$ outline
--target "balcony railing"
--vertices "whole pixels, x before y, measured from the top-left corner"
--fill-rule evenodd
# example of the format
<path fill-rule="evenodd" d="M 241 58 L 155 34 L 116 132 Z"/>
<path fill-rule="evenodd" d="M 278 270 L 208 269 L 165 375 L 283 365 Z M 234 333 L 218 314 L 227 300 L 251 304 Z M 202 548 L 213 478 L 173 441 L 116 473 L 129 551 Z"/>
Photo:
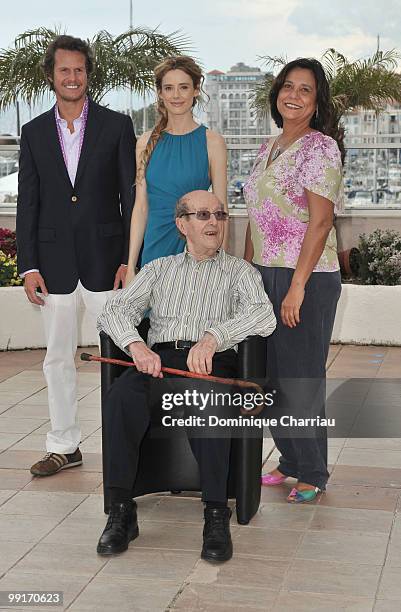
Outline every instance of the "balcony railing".
<path fill-rule="evenodd" d="M 17 178 L 18 168 L 19 144 L 15 144 L 15 138 L 11 139 L 2 136 L 1 138 L 2 142 L 9 140 L 14 144 L 0 144 L 0 212 L 15 212 L 17 197 Z"/>
<path fill-rule="evenodd" d="M 345 202 L 345 212 L 349 214 L 359 210 L 365 213 L 396 210 L 401 210 L 401 134 L 372 134 L 350 135 L 345 139 L 346 156 L 344 168 Z M 226 137 L 228 153 L 228 198 L 230 208 L 238 214 L 245 213 L 245 204 L 243 196 L 243 186 L 251 170 L 259 148 L 269 135 L 231 135 Z M 17 194 L 17 181 L 19 144 L 0 144 L 0 212 L 15 212 Z"/>
<path fill-rule="evenodd" d="M 401 134 L 378 134 L 370 133 L 366 134 L 348 136 L 345 140 L 346 157 L 344 166 L 345 212 L 351 214 L 355 210 L 378 212 L 382 211 L 401 210 Z M 242 187 L 250 172 L 260 146 L 269 136 L 259 136 L 239 135 L 226 137 L 228 153 L 228 194 L 230 207 L 236 209 L 246 208 L 242 193 Z"/>

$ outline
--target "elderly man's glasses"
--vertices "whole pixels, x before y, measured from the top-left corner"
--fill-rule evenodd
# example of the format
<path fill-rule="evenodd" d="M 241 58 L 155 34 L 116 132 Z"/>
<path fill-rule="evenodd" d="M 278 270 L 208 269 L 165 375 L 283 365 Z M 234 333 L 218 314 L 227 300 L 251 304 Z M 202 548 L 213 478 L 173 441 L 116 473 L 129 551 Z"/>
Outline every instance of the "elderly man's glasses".
<path fill-rule="evenodd" d="M 195 212 L 181 213 L 180 217 L 186 216 L 195 215 L 197 220 L 206 221 L 210 219 L 211 215 L 214 215 L 217 221 L 223 221 L 227 220 L 228 216 L 229 216 L 227 212 L 220 210 L 213 212 L 206 210 L 200 210 Z"/>

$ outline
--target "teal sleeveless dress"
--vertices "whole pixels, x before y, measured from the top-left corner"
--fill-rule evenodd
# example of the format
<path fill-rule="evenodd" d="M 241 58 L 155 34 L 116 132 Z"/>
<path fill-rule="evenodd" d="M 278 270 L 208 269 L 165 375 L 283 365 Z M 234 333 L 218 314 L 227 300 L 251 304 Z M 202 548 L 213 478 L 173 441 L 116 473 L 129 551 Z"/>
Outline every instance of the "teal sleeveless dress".
<path fill-rule="evenodd" d="M 209 166 L 206 135 L 206 128 L 203 124 L 186 135 L 174 135 L 164 132 L 160 138 L 152 154 L 146 170 L 146 176 L 148 203 L 148 217 L 141 259 L 141 267 L 151 261 L 160 257 L 178 254 L 184 250 L 185 243 L 179 236 L 175 223 L 174 211 L 177 200 L 185 194 L 194 190 L 208 190 L 211 184 L 209 176 Z"/>

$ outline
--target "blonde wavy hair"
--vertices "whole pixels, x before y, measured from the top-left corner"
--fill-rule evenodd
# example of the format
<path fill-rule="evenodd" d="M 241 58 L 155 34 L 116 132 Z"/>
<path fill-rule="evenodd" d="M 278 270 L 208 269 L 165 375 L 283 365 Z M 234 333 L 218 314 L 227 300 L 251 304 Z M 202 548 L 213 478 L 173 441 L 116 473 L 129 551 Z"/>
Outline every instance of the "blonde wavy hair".
<path fill-rule="evenodd" d="M 199 65 L 190 56 L 174 56 L 165 59 L 163 62 L 156 66 L 154 70 L 156 91 L 159 95 L 162 89 L 162 81 L 164 77 L 169 71 L 179 69 L 186 73 L 191 79 L 194 87 L 204 94 L 203 85 L 205 78 Z M 138 169 L 137 178 L 139 181 L 144 177 L 148 163 L 157 143 L 168 124 L 168 113 L 161 99 L 158 95 L 156 108 L 159 116 L 158 120 L 151 133 L 147 144 L 142 153 L 141 162 Z M 194 98 L 192 108 L 201 103 L 200 94 Z"/>

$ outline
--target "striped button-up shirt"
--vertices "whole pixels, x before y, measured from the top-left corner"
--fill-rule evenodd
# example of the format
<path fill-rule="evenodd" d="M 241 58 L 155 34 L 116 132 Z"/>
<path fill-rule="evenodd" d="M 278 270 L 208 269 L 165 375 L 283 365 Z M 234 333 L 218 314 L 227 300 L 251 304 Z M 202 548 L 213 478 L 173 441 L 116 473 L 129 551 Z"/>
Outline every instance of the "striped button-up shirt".
<path fill-rule="evenodd" d="M 250 264 L 221 250 L 213 258 L 197 261 L 187 252 L 155 260 L 144 266 L 129 286 L 120 291 L 107 302 L 98 321 L 98 329 L 106 332 L 119 347 L 128 353 L 127 347 L 132 342 L 141 340 L 136 327 L 150 308 L 150 330 L 148 336 L 148 345 L 177 340 L 188 340 L 196 342 L 208 331 L 217 341 L 217 351 L 223 351 L 233 347 L 250 335 L 269 336 L 277 326 L 272 306 L 264 290 L 260 273 Z"/>

